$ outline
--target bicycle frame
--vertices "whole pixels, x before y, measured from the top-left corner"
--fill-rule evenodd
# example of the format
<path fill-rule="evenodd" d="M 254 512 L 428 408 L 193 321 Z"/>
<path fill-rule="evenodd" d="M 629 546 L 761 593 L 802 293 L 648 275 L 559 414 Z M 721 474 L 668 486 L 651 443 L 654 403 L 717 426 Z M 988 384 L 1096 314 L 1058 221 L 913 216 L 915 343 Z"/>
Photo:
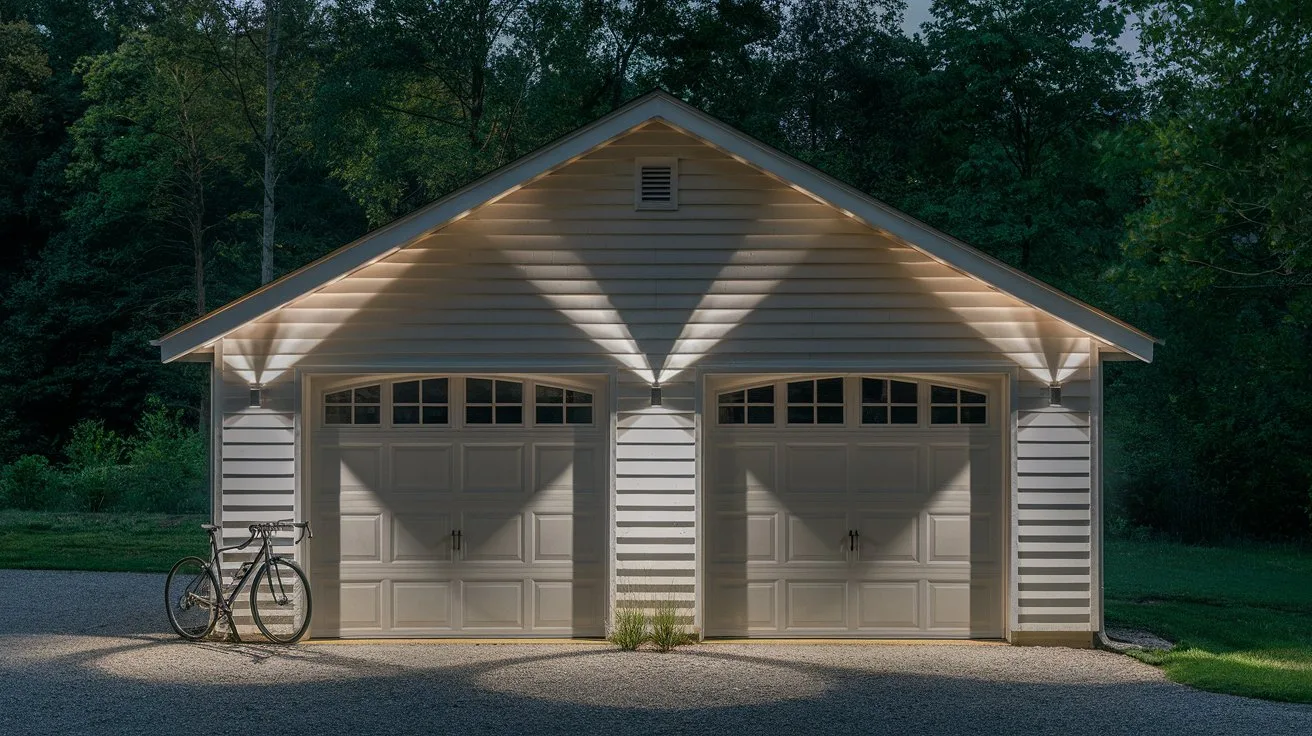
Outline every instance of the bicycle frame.
<path fill-rule="evenodd" d="M 211 530 L 210 535 L 211 556 L 208 564 L 219 582 L 219 614 L 226 617 L 232 637 L 240 642 L 232 612 L 233 604 L 250 579 L 262 567 L 281 557 L 273 555 L 271 548 L 272 531 L 252 528 L 250 537 L 240 544 L 227 547 L 219 547 L 218 536 L 222 533 L 221 529 Z M 244 568 L 228 596 L 223 598 L 224 577 L 221 565 L 221 555 L 225 552 L 244 550 L 253 544 L 257 538 L 261 540 L 261 544 L 253 559 L 243 564 Z"/>

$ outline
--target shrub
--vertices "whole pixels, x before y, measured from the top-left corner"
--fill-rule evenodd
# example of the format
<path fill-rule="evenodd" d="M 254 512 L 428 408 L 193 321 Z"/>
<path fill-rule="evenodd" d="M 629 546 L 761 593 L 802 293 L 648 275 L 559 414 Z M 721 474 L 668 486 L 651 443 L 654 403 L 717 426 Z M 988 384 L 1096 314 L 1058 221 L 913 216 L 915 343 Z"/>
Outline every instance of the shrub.
<path fill-rule="evenodd" d="M 647 640 L 647 616 L 642 610 L 629 608 L 617 611 L 616 616 L 615 627 L 610 637 L 610 641 L 622 649 L 629 651 L 635 650 Z"/>
<path fill-rule="evenodd" d="M 56 508 L 61 504 L 62 489 L 58 473 L 50 466 L 46 457 L 35 455 L 24 455 L 4 469 L 0 477 L 0 507 L 27 510 L 38 510 Z"/>
<path fill-rule="evenodd" d="M 656 606 L 651 621 L 651 631 L 650 640 L 659 651 L 667 652 L 678 646 L 688 643 L 690 638 L 680 620 L 679 610 L 673 601 L 661 601 Z"/>
<path fill-rule="evenodd" d="M 78 470 L 95 467 L 104 467 L 118 464 L 123 456 L 124 442 L 114 431 L 106 428 L 102 420 L 85 419 L 79 422 L 74 428 L 71 436 L 64 449 L 71 467 Z"/>
<path fill-rule="evenodd" d="M 108 510 L 116 505 L 123 492 L 122 473 L 118 464 L 123 457 L 124 443 L 121 437 L 105 427 L 103 421 L 86 419 L 75 426 L 64 451 L 69 460 L 66 470 L 65 479 L 69 500 L 75 510 L 95 512 Z"/>
<path fill-rule="evenodd" d="M 184 423 L 181 411 L 171 411 L 157 398 L 151 397 L 133 436 L 127 444 L 128 465 L 123 473 L 124 489 L 121 505 L 125 510 L 173 513 L 201 513 L 208 510 L 207 456 L 204 437 L 196 430 Z"/>

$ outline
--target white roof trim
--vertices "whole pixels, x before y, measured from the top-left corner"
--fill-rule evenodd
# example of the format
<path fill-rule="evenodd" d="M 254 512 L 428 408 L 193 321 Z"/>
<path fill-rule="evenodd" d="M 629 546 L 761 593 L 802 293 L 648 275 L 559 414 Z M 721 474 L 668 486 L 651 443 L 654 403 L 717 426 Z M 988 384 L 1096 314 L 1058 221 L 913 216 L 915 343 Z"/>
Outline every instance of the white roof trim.
<path fill-rule="evenodd" d="M 658 120 L 693 135 L 749 165 L 774 176 L 843 211 L 850 216 L 1055 317 L 1124 352 L 1147 362 L 1152 360 L 1155 338 L 904 214 L 716 120 L 663 92 L 653 92 L 419 210 L 369 233 L 330 254 L 156 340 L 165 363 L 209 346 L 235 329 L 347 275 L 494 200 L 651 121 Z"/>

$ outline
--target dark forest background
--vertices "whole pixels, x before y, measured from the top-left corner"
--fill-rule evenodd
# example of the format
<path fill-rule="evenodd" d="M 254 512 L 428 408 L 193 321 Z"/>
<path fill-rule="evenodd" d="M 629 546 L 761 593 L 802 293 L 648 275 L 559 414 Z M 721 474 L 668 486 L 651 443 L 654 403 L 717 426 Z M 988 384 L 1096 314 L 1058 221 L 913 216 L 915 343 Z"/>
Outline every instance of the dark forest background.
<path fill-rule="evenodd" d="M 1107 462 L 1112 532 L 1164 534 L 1191 542 L 1312 538 L 1312 25 L 1301 0 L 934 0 L 932 21 L 913 37 L 902 31 L 902 0 L 0 0 L 0 465 L 0 493 L 10 505 L 187 509 L 205 498 L 174 489 L 203 482 L 205 367 L 161 364 L 150 340 L 654 88 L 663 88 L 760 139 L 1166 340 L 1153 365 L 1115 364 L 1107 372 Z M 1116 43 L 1130 22 L 1137 25 L 1143 56 L 1132 57 Z"/>

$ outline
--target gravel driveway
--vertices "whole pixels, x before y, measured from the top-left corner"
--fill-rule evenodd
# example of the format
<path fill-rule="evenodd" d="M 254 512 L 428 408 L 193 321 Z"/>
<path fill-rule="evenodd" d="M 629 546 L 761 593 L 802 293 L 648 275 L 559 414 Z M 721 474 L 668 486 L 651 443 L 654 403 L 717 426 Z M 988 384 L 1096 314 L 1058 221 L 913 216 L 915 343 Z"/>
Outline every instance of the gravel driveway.
<path fill-rule="evenodd" d="M 1169 683 L 1154 669 L 1122 656 L 1099 652 L 995 646 L 750 645 L 712 644 L 689 647 L 672 654 L 619 653 L 604 645 L 309 644 L 291 647 L 183 643 L 170 634 L 161 608 L 162 575 L 0 571 L 0 734 L 198 733 L 225 718 L 223 730 L 271 733 L 590 733 L 825 734 L 915 733 L 1208 734 L 1312 734 L 1312 706 L 1286 705 L 1205 693 Z"/>

